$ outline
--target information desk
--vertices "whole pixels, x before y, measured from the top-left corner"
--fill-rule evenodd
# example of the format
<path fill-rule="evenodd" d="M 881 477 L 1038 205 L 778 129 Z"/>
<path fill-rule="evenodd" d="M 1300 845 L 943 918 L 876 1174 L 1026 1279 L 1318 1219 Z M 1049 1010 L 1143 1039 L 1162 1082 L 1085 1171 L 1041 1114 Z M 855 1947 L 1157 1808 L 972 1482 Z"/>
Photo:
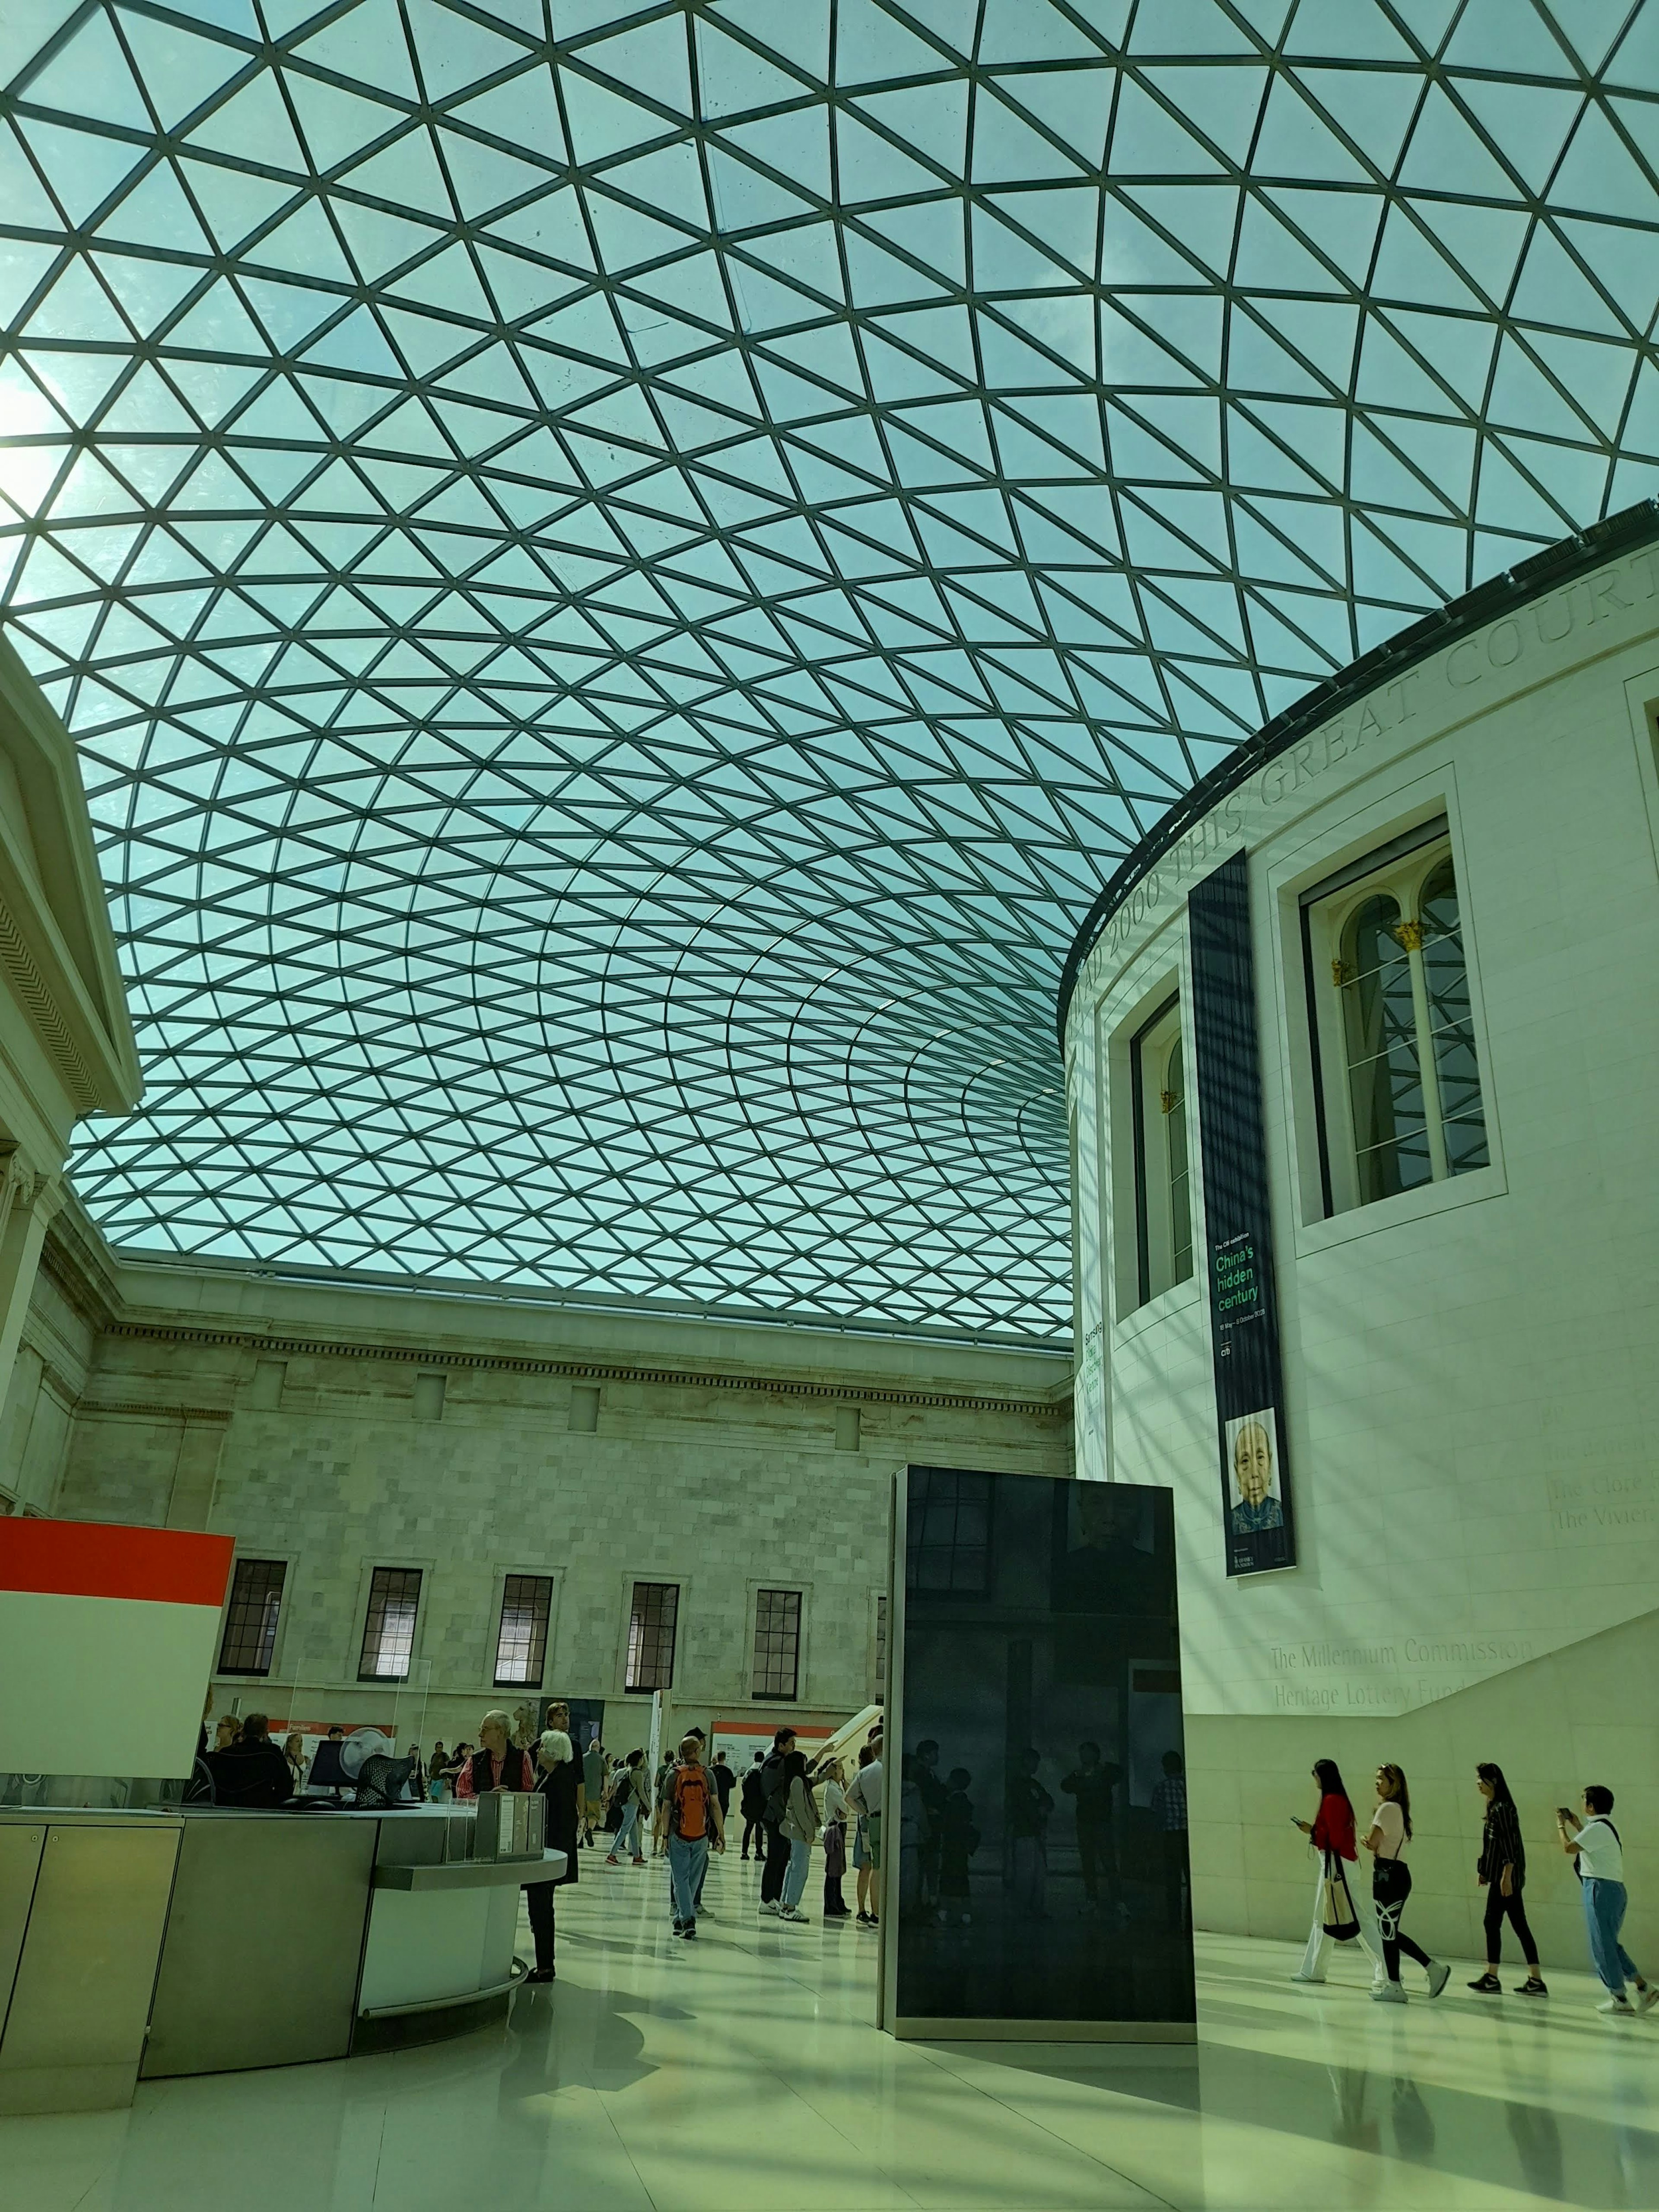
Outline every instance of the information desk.
<path fill-rule="evenodd" d="M 538 1861 L 454 1859 L 454 1808 L 413 1807 L 396 1813 L 246 1811 L 196 1807 L 131 1813 L 35 1808 L 0 1811 L 0 2114 L 93 2109 L 130 2104 L 136 2080 L 317 2061 L 463 2033 L 505 2009 L 517 1978 L 514 1955 L 521 1887 L 562 1875 L 565 1855 L 550 1850 Z"/>

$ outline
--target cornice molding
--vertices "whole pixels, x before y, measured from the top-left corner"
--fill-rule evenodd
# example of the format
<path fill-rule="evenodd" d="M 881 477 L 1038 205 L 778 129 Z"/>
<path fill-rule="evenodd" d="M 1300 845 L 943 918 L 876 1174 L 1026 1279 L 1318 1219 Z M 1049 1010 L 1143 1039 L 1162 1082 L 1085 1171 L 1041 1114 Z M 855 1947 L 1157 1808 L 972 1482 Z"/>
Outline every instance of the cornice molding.
<path fill-rule="evenodd" d="M 1060 1391 L 1043 1395 L 992 1394 L 921 1389 L 853 1380 L 822 1382 L 749 1371 L 657 1366 L 593 1358 L 545 1358 L 368 1341 L 117 1320 L 105 1330 L 108 1336 L 184 1346 L 231 1348 L 259 1354 L 374 1361 L 453 1371 L 493 1372 L 684 1389 L 738 1390 L 849 1404 L 883 1404 L 1029 1416 L 1057 1420 L 1069 1416 L 1072 1392 L 1068 1382 Z"/>

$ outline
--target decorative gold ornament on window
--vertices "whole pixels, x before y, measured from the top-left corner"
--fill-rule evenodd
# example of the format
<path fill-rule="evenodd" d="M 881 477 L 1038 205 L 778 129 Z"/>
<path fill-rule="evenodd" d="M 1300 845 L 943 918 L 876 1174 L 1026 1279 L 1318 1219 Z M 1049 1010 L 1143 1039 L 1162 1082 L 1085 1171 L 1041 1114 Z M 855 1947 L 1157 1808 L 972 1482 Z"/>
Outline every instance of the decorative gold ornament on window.
<path fill-rule="evenodd" d="M 1162 1112 L 1167 1115 L 1176 1109 L 1182 1103 L 1182 1094 L 1164 1089 L 1159 1094 Z"/>
<path fill-rule="evenodd" d="M 1354 979 L 1354 971 L 1340 959 L 1333 959 L 1330 964 L 1333 983 L 1339 988 Z"/>
<path fill-rule="evenodd" d="M 1420 952 L 1424 939 L 1423 923 L 1418 920 L 1403 920 L 1392 927 L 1389 933 L 1407 953 Z"/>

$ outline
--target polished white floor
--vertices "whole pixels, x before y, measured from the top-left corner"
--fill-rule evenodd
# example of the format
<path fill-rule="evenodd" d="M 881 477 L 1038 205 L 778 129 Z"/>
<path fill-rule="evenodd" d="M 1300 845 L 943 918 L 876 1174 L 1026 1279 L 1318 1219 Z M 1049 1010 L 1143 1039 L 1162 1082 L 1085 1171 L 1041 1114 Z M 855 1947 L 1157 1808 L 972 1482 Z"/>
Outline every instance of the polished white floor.
<path fill-rule="evenodd" d="M 1071 2208 L 1410 2208 L 1410 2212 L 1659 2207 L 1659 2020 L 1613 2023 L 1597 2015 L 1586 1976 L 1554 1974 L 1547 2002 L 1471 1997 L 1460 1974 L 1439 2003 L 1375 2006 L 1346 1961 L 1322 1990 L 1292 1987 L 1291 1947 L 1200 1936 L 1200 2047 L 1190 2055 L 1059 2045 L 897 2045 L 872 2027 L 875 1941 L 848 1923 L 790 1929 L 756 1916 L 756 1869 L 716 1861 L 695 1948 L 671 1939 L 661 1868 L 607 1869 L 594 1852 L 560 1900 L 559 1978 L 553 1989 L 520 1992 L 510 2026 L 396 2057 L 144 2086 L 130 2113 L 0 2121 L 0 2203 L 20 2212 L 360 2212 L 360 2208 L 558 2208 L 560 2212 L 1071 2212 Z"/>

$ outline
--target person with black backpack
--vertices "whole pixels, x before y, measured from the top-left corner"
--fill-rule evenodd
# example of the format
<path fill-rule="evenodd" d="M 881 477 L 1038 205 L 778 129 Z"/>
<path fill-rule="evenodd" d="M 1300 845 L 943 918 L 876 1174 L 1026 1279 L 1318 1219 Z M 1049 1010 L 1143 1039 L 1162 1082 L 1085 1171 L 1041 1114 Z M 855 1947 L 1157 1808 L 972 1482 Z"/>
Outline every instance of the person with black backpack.
<path fill-rule="evenodd" d="M 786 1770 L 788 1759 L 796 1748 L 796 1731 L 786 1726 L 775 1731 L 774 1748 L 760 1769 L 764 1795 L 763 1814 L 768 1851 L 761 1884 L 760 1911 L 775 1915 L 781 1911 L 784 1882 L 791 1856 L 789 1838 L 783 1832 L 790 1778 Z"/>
<path fill-rule="evenodd" d="M 696 1937 L 696 1911 L 710 1848 L 724 1850 L 724 1823 L 719 1793 L 702 1762 L 702 1741 L 698 1735 L 689 1735 L 680 1741 L 678 1758 L 667 1781 L 664 1809 L 671 1887 L 671 1911 L 674 1936 L 689 1941 Z"/>
<path fill-rule="evenodd" d="M 1612 1790 L 1592 1784 L 1582 1792 L 1583 1820 L 1566 1807 L 1557 1808 L 1558 1832 L 1565 1853 L 1576 1861 L 1593 1965 L 1608 1994 L 1596 2008 L 1609 2014 L 1632 2015 L 1659 2005 L 1659 1990 L 1647 1982 L 1621 1943 L 1620 1933 L 1627 1905 L 1621 1838 L 1610 1817 L 1615 1802 Z M 1633 2006 L 1626 1992 L 1626 1982 L 1633 1984 L 1639 2001 Z"/>

